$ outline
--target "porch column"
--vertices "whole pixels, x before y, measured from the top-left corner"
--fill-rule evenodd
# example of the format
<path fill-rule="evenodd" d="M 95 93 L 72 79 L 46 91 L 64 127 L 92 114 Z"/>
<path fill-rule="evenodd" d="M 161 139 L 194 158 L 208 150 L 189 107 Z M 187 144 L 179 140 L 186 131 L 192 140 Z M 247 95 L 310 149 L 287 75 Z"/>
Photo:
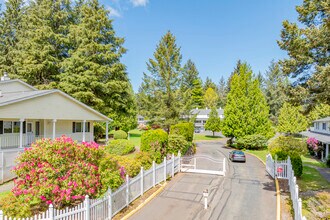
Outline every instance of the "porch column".
<path fill-rule="evenodd" d="M 106 121 L 106 142 L 108 142 L 108 127 L 109 123 L 110 122 Z"/>
<path fill-rule="evenodd" d="M 325 158 L 327 161 L 329 154 L 329 144 L 326 144 L 325 153 Z"/>
<path fill-rule="evenodd" d="M 86 137 L 85 139 L 86 135 L 86 131 L 85 133 L 86 125 L 86 120 L 84 120 L 82 124 L 83 124 L 83 131 L 82 136 L 83 134 L 82 141 L 85 142 Z"/>
<path fill-rule="evenodd" d="M 20 137 L 19 142 L 19 148 L 23 148 L 23 121 L 24 123 L 25 119 L 20 119 L 20 134 L 19 139 Z"/>
<path fill-rule="evenodd" d="M 53 137 L 52 135 L 53 141 L 56 137 L 56 124 L 57 120 L 55 119 L 52 120 L 53 124 Z"/>

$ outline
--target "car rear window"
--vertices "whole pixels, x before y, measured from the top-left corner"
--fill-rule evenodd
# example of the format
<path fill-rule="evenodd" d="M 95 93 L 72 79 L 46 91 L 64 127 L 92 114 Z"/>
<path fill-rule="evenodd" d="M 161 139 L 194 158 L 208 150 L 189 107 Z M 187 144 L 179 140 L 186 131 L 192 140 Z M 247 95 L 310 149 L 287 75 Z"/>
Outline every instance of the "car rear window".
<path fill-rule="evenodd" d="M 243 155 L 244 155 L 244 152 L 240 151 L 235 151 L 234 154 Z"/>

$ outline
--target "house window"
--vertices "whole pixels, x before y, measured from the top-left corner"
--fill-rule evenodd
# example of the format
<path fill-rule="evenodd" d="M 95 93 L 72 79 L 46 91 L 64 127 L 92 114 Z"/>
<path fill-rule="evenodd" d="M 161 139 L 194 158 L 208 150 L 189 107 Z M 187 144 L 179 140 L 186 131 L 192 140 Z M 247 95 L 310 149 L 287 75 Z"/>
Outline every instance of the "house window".
<path fill-rule="evenodd" d="M 195 123 L 201 123 L 201 121 L 200 120 L 196 120 Z"/>
<path fill-rule="evenodd" d="M 14 121 L 15 122 L 11 121 L 4 121 L 3 124 L 3 132 L 4 134 L 9 133 L 19 133 L 20 131 L 20 122 Z"/>
<path fill-rule="evenodd" d="M 325 130 L 326 130 L 326 123 L 322 123 L 322 129 Z"/>
<path fill-rule="evenodd" d="M 73 122 L 73 130 L 72 128 L 73 133 L 76 133 L 83 132 L 83 122 Z M 85 132 L 90 132 L 90 122 L 86 122 L 85 127 Z"/>
<path fill-rule="evenodd" d="M 319 127 L 319 123 L 318 122 L 314 123 L 316 124 L 316 128 L 318 131 Z"/>

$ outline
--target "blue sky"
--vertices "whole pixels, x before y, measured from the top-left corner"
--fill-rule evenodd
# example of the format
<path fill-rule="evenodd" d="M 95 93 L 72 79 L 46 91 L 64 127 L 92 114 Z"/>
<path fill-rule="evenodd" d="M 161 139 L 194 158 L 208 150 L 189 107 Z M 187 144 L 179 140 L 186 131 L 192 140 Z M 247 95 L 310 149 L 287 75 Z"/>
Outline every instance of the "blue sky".
<path fill-rule="evenodd" d="M 125 46 L 128 50 L 121 61 L 127 66 L 128 73 L 135 91 L 137 91 L 141 83 L 143 72 L 147 72 L 146 63 L 153 56 L 156 46 L 163 35 L 169 30 L 176 36 L 178 46 L 180 46 L 183 57 L 183 65 L 190 57 L 195 63 L 203 80 L 208 76 L 215 82 L 219 82 L 221 76 L 228 78 L 238 59 L 246 60 L 251 66 L 255 73 L 265 73 L 272 59 L 277 60 L 287 56 L 285 51 L 281 51 L 276 42 L 279 38 L 283 20 L 296 21 L 297 17 L 295 6 L 301 4 L 303 0 L 251 0 L 247 1 L 237 0 L 209 0 L 205 1 L 197 0 L 115 0 L 102 1 L 107 8 L 112 9 L 112 17 L 114 21 L 114 27 L 117 35 L 125 38 Z"/>

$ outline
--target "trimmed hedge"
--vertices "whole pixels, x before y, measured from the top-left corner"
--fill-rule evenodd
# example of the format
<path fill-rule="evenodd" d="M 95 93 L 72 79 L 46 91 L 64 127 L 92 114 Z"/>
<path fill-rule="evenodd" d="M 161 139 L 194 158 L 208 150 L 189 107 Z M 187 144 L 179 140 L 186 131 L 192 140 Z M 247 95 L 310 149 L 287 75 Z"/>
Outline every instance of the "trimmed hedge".
<path fill-rule="evenodd" d="M 242 148 L 249 149 L 254 149 L 258 150 L 259 149 L 263 149 L 267 148 L 267 139 L 265 136 L 258 134 L 254 134 L 256 135 L 248 135 L 237 139 L 235 142 L 234 146 L 235 146 L 240 149 L 244 149 Z"/>
<path fill-rule="evenodd" d="M 115 136 L 113 136 L 115 140 L 120 139 L 127 139 L 127 133 L 125 131 L 121 130 L 116 130 L 118 131 L 114 131 L 113 134 Z"/>
<path fill-rule="evenodd" d="M 141 151 L 149 152 L 153 154 L 157 162 L 161 162 L 163 157 L 166 155 L 166 151 L 168 140 L 168 135 L 164 130 L 160 129 L 155 129 L 157 130 L 151 130 L 144 132 L 141 136 L 141 148 L 140 146 Z"/>
<path fill-rule="evenodd" d="M 191 142 L 193 141 L 194 129 L 194 124 L 189 122 L 184 122 L 186 123 L 179 123 L 170 127 L 170 135 L 174 135 L 174 134 L 178 135 L 182 135 L 186 140 L 186 141 Z"/>
<path fill-rule="evenodd" d="M 117 140 L 113 140 L 108 143 L 105 149 L 108 153 L 118 155 L 125 155 L 130 153 L 134 151 L 135 149 L 134 144 L 128 140 L 123 139 L 119 139 Z"/>
<path fill-rule="evenodd" d="M 168 153 L 173 153 L 176 155 L 177 155 L 179 151 L 180 151 L 183 156 L 187 151 L 189 147 L 191 144 L 188 143 L 182 135 L 172 134 L 174 135 L 169 135 L 168 140 L 167 154 Z"/>

